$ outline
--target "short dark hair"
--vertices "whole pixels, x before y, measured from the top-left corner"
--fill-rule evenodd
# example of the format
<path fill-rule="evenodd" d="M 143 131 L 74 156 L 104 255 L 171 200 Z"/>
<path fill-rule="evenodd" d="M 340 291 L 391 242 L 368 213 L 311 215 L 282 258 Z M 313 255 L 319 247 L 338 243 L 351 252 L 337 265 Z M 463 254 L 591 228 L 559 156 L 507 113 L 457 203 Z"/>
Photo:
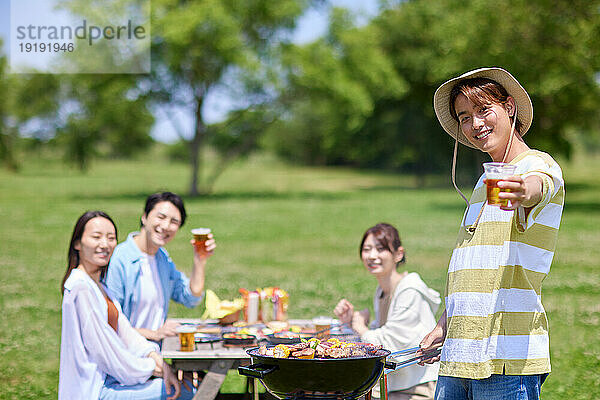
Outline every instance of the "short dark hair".
<path fill-rule="evenodd" d="M 76 243 L 81 240 L 86 225 L 92 218 L 101 217 L 106 219 L 111 222 L 115 230 L 115 237 L 117 237 L 117 228 L 114 222 L 109 215 L 102 211 L 87 211 L 80 216 L 75 225 L 72 235 L 68 251 L 68 262 L 67 269 L 62 281 L 61 288 L 61 293 L 64 293 L 64 287 L 65 283 L 73 269 L 77 268 L 80 262 L 79 251 L 75 247 Z M 108 266 L 101 271 L 101 280 L 103 279 L 108 267 Z"/>
<path fill-rule="evenodd" d="M 171 203 L 179 210 L 181 217 L 181 221 L 180 228 L 184 225 L 186 218 L 186 213 L 184 205 L 182 198 L 178 195 L 174 193 L 166 191 L 168 192 L 163 192 L 155 193 L 147 197 L 144 209 L 144 214 L 147 216 L 153 209 L 158 203 L 167 201 Z M 143 226 L 141 219 L 140 220 L 140 227 Z"/>
<path fill-rule="evenodd" d="M 507 102 L 510 95 L 504 86 L 493 80 L 488 78 L 479 77 L 462 80 L 458 82 L 452 89 L 450 93 L 450 100 L 449 104 L 450 114 L 457 122 L 458 119 L 455 107 L 455 101 L 459 94 L 463 94 L 476 105 L 481 107 L 485 104 L 491 103 L 495 103 L 503 105 Z M 511 118 L 516 118 L 515 128 L 517 132 L 521 133 L 523 125 L 521 121 L 515 115 Z"/>
<path fill-rule="evenodd" d="M 359 257 L 361 257 L 364 243 L 367 237 L 371 234 L 373 235 L 376 242 L 380 245 L 386 248 L 393 253 L 397 251 L 402 245 L 399 234 L 396 228 L 390 224 L 386 223 L 379 223 L 374 226 L 366 230 L 362 238 L 359 249 Z M 406 261 L 406 255 L 404 252 L 402 259 L 397 264 L 404 264 Z"/>

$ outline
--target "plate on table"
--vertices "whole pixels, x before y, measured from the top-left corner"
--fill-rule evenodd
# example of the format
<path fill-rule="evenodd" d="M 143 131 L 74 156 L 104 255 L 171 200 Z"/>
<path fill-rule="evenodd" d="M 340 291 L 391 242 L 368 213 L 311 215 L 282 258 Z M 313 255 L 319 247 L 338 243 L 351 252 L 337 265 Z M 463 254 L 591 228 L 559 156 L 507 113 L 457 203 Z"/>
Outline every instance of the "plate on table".
<path fill-rule="evenodd" d="M 241 347 L 254 346 L 256 345 L 256 339 L 257 339 L 255 335 L 244 334 L 234 333 L 224 333 L 222 336 L 224 346 L 237 346 Z"/>
<path fill-rule="evenodd" d="M 195 342 L 198 343 L 210 343 L 217 342 L 221 340 L 222 340 L 220 336 L 212 335 L 213 334 L 199 333 L 195 333 L 194 338 L 195 336 Z"/>
<path fill-rule="evenodd" d="M 293 344 L 300 343 L 301 339 L 298 337 L 280 337 L 273 335 L 267 335 L 266 339 L 267 339 L 268 343 L 273 344 Z"/>
<path fill-rule="evenodd" d="M 304 333 L 297 333 L 289 331 L 281 331 L 283 332 L 278 332 L 270 335 L 266 335 L 268 342 L 272 344 L 293 344 L 298 343 L 302 341 L 302 339 L 308 339 L 312 337 L 312 335 Z"/>

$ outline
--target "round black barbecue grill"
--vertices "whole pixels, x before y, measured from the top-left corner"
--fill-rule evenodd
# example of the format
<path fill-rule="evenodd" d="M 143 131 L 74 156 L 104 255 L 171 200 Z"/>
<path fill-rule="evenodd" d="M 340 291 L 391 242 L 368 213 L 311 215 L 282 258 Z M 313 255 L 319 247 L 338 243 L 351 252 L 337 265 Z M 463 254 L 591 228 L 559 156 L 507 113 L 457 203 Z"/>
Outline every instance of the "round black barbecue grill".
<path fill-rule="evenodd" d="M 384 367 L 393 369 L 395 365 L 391 363 L 387 363 L 385 359 L 391 352 L 383 349 L 374 349 L 368 355 L 333 359 L 329 358 L 301 359 L 295 358 L 279 358 L 258 354 L 259 347 L 255 347 L 246 351 L 252 358 L 253 364 L 245 367 L 239 367 L 238 371 L 242 375 L 259 379 L 268 391 L 280 399 L 344 399 L 356 399 L 368 392 L 377 382 L 383 373 Z"/>

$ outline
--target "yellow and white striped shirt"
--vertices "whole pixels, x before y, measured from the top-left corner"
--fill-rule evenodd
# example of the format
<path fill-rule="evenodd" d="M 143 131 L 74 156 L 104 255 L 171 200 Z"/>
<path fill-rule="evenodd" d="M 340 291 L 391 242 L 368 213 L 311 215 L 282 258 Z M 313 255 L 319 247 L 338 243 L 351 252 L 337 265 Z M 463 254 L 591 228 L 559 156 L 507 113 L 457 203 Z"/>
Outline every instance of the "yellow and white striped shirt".
<path fill-rule="evenodd" d="M 542 200 L 531 211 L 525 220 L 523 210 L 505 211 L 495 206 L 485 205 L 477 227 L 473 233 L 466 229 L 474 223 L 486 200 L 486 188 L 482 176 L 475 187 L 470 201 L 471 205 L 464 216 L 449 266 L 446 290 L 447 334 L 441 357 L 440 375 L 466 378 L 483 379 L 493 374 L 530 375 L 550 372 L 548 323 L 541 299 L 541 285 L 549 271 L 553 256 L 564 203 L 564 183 L 560 166 L 547 154 L 533 149 L 519 155 L 511 163 L 517 166 L 516 173 L 524 178 L 531 175 L 541 176 L 543 183 Z"/>

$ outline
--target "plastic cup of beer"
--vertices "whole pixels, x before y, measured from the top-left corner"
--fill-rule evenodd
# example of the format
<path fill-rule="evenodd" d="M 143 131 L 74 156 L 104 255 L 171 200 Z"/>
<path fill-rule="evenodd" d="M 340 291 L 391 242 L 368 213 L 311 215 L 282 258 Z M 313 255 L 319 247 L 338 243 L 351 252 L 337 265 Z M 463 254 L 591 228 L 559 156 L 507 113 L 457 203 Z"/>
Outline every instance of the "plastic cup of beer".
<path fill-rule="evenodd" d="M 486 176 L 487 196 L 487 201 L 489 205 L 502 206 L 508 206 L 508 199 L 502 199 L 498 196 L 500 192 L 510 192 L 510 189 L 502 188 L 498 187 L 498 182 L 505 179 L 510 176 L 514 175 L 516 167 L 517 166 L 505 163 L 488 162 L 483 164 Z"/>
<path fill-rule="evenodd" d="M 195 250 L 198 254 L 203 255 L 207 255 L 206 244 L 207 239 L 208 241 L 208 236 L 211 232 L 211 228 L 198 228 L 190 230 L 194 238 L 194 244 Z"/>
<path fill-rule="evenodd" d="M 180 351 L 184 351 L 187 352 L 195 350 L 195 338 L 194 336 L 196 332 L 196 327 L 187 325 L 181 325 L 176 330 L 179 336 L 180 346 Z"/>
<path fill-rule="evenodd" d="M 315 327 L 316 334 L 318 338 L 321 338 L 329 336 L 332 323 L 333 323 L 333 319 L 329 317 L 324 316 L 320 316 L 319 317 L 315 317 L 312 321 Z M 319 333 L 317 333 L 326 329 L 328 329 L 328 331 L 323 332 Z"/>

